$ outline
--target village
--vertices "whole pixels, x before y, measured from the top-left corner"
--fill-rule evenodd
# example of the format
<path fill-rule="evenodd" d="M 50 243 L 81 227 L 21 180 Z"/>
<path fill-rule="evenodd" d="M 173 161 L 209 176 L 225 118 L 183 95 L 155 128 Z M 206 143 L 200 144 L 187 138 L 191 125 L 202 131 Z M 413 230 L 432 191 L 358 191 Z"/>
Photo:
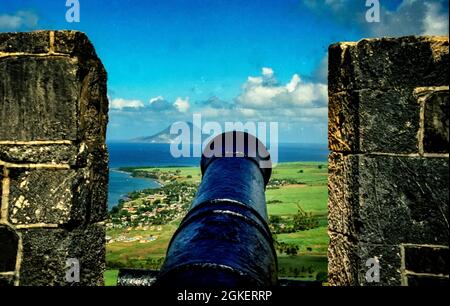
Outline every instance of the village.
<path fill-rule="evenodd" d="M 126 232 L 135 231 L 146 231 L 157 232 L 162 230 L 162 226 L 176 220 L 181 220 L 186 213 L 197 191 L 197 184 L 177 181 L 178 173 L 174 171 L 169 173 L 165 172 L 163 176 L 157 171 L 145 171 L 146 176 L 156 180 L 161 184 L 161 188 L 151 189 L 145 189 L 141 191 L 130 193 L 126 199 L 120 200 L 119 204 L 112 209 L 109 214 L 109 220 L 106 225 L 108 230 L 115 229 L 119 229 Z M 119 235 L 115 237 L 106 236 L 107 243 L 120 242 L 133 242 L 146 243 L 151 242 L 157 239 L 158 235 L 139 235 L 131 237 L 124 235 Z M 145 173 L 140 172 L 137 173 L 133 172 L 133 176 L 141 175 Z"/>
<path fill-rule="evenodd" d="M 153 179 L 159 183 L 162 187 L 154 189 L 146 189 L 128 194 L 126 199 L 120 200 L 119 204 L 110 211 L 109 217 L 109 221 L 106 225 L 108 229 L 119 229 L 127 231 L 133 230 L 154 231 L 152 230 L 161 231 L 161 226 L 176 220 L 181 220 L 186 213 L 197 191 L 198 182 L 189 175 L 184 176 L 178 168 L 171 171 L 162 171 L 158 168 L 152 169 L 144 169 L 122 168 L 119 170 L 130 172 L 133 177 L 143 177 Z M 268 184 L 267 189 L 277 189 L 285 185 L 302 184 L 298 179 L 272 179 Z M 122 241 L 126 242 L 137 241 L 144 243 L 152 241 L 154 237 L 146 238 L 137 236 L 132 238 L 125 238 L 125 236 L 119 236 L 114 239 L 107 237 L 107 242 L 110 243 L 117 241 Z"/>

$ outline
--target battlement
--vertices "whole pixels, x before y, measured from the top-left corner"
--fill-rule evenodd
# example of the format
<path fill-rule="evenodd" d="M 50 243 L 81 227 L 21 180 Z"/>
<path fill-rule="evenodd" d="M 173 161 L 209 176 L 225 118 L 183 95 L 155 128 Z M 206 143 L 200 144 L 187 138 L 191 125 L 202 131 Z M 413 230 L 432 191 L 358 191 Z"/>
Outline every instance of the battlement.
<path fill-rule="evenodd" d="M 332 152 L 329 157 L 329 280 L 331 285 L 408 285 L 448 283 L 449 229 L 448 219 L 449 147 L 449 52 L 448 37 L 404 37 L 363 40 L 357 43 L 343 43 L 332 45 L 329 50 L 329 147 Z M 365 276 L 371 265 L 365 265 L 372 258 L 380 267 L 379 281 L 369 282 Z"/>
<path fill-rule="evenodd" d="M 103 285 L 103 273 L 105 265 L 105 230 L 103 222 L 106 218 L 106 204 L 108 177 L 108 158 L 105 139 L 108 105 L 106 89 L 106 72 L 88 38 L 82 33 L 74 31 L 39 31 L 27 33 L 0 33 L 0 171 L 1 187 L 0 244 L 0 283 L 23 285 L 59 285 L 66 284 L 67 263 L 76 260 L 79 264 L 81 278 L 79 284 L 86 285 Z"/>

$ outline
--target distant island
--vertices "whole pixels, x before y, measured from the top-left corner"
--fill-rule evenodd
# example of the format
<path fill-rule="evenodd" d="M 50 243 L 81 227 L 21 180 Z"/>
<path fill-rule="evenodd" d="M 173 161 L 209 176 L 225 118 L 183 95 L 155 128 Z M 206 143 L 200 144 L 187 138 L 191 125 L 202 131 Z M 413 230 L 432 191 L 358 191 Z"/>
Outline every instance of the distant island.
<path fill-rule="evenodd" d="M 161 131 L 153 135 L 134 138 L 130 140 L 131 142 L 142 143 L 167 144 L 175 143 L 176 139 L 180 134 L 170 134 L 171 124 L 168 127 Z M 191 133 L 190 138 L 191 143 L 193 143 L 193 138 L 194 132 L 201 135 L 201 142 L 207 137 L 204 135 L 202 135 L 200 129 L 191 122 L 185 122 L 189 127 Z"/>
<path fill-rule="evenodd" d="M 170 144 L 175 142 L 175 140 L 178 135 L 176 134 L 170 134 L 170 130 L 171 126 L 168 126 L 168 127 L 161 131 L 155 134 L 150 136 L 146 136 L 135 138 L 130 141 L 134 142 L 153 143 L 155 143 Z M 192 130 L 192 123 L 188 123 L 189 126 Z"/>

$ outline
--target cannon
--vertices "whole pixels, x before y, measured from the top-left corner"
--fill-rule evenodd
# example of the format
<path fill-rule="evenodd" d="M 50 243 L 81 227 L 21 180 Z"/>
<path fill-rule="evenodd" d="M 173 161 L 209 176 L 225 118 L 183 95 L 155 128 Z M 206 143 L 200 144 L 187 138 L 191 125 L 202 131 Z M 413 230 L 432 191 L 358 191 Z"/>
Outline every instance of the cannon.
<path fill-rule="evenodd" d="M 264 191 L 271 175 L 270 156 L 264 145 L 255 137 L 247 133 L 234 131 L 217 136 L 207 145 L 202 154 L 201 163 L 202 180 L 195 198 L 189 210 L 171 239 L 165 259 L 154 286 L 171 287 L 266 287 L 278 285 L 277 258 L 268 224 L 268 218 Z"/>

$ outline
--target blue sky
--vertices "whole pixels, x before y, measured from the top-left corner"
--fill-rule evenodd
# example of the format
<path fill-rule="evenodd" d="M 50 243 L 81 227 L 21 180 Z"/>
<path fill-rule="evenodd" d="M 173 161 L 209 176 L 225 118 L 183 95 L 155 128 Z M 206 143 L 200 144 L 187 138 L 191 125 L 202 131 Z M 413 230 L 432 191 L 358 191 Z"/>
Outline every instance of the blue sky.
<path fill-rule="evenodd" d="M 332 42 L 358 40 L 364 37 L 393 36 L 416 34 L 448 34 L 448 1 L 399 0 L 381 1 L 381 23 L 370 24 L 365 21 L 365 1 L 357 0 L 262 0 L 258 1 L 216 0 L 152 0 L 80 0 L 80 23 L 66 22 L 66 0 L 0 0 L 0 31 L 25 31 L 39 29 L 74 29 L 87 32 L 108 72 L 108 93 L 110 101 L 110 123 L 108 127 L 108 139 L 126 139 L 155 133 L 177 120 L 192 120 L 192 113 L 201 113 L 204 120 L 225 121 L 279 121 L 280 142 L 326 142 L 327 126 L 326 67 L 327 48 Z"/>

